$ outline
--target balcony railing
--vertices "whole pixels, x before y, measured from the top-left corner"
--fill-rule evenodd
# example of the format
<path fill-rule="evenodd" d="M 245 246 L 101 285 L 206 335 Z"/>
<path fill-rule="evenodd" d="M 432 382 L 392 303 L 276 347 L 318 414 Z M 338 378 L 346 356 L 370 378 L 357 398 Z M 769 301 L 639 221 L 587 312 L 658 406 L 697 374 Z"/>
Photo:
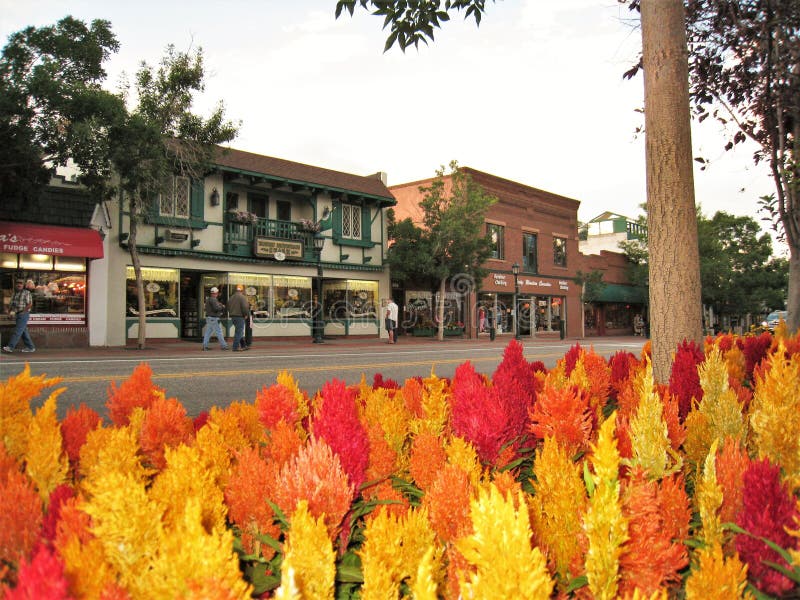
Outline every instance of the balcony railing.
<path fill-rule="evenodd" d="M 224 241 L 225 252 L 241 256 L 253 256 L 253 242 L 255 237 L 265 237 L 295 241 L 303 244 L 304 260 L 314 260 L 312 239 L 314 234 L 300 228 L 299 223 L 261 218 L 257 218 L 253 223 L 245 223 L 236 221 L 226 216 L 224 228 L 225 232 Z"/>

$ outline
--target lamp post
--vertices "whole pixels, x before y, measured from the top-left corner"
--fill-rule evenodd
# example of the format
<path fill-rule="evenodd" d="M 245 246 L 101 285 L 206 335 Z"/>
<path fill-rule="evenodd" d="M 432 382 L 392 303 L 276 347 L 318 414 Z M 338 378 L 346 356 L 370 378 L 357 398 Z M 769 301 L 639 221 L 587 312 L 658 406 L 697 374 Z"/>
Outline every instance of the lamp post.
<path fill-rule="evenodd" d="M 313 307 L 312 321 L 313 335 L 313 343 L 323 343 L 323 334 L 322 295 L 322 284 L 323 270 L 321 262 L 321 253 L 326 239 L 318 232 L 313 236 L 313 247 L 317 263 L 316 302 Z"/>
<path fill-rule="evenodd" d="M 514 319 L 515 339 L 520 339 L 518 300 L 519 289 L 518 282 L 518 277 L 520 266 L 516 261 L 512 266 L 512 272 L 514 276 Z"/>

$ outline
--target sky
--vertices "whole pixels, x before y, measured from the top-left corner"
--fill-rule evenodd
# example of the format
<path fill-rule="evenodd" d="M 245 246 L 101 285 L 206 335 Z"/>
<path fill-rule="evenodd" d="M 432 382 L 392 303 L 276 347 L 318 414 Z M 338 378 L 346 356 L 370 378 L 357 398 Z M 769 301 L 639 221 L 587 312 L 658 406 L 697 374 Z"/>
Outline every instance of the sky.
<path fill-rule="evenodd" d="M 426 179 L 455 159 L 458 164 L 581 201 L 578 218 L 585 222 L 608 210 L 636 219 L 646 198 L 644 136 L 635 132 L 643 125 L 643 77 L 626 80 L 621 75 L 636 62 L 641 45 L 639 25 L 617 0 L 500 0 L 489 2 L 480 27 L 456 13 L 429 45 L 401 52 L 397 47 L 383 53 L 386 36 L 381 19 L 361 9 L 335 20 L 335 0 L 241 0 L 184 2 L 143 0 L 0 0 L 0 40 L 27 26 L 51 25 L 68 14 L 85 21 L 109 19 L 121 47 L 107 64 L 107 88 L 116 90 L 124 72 L 132 77 L 141 61 L 156 66 L 170 43 L 180 51 L 203 48 L 207 77 L 205 93 L 196 100 L 195 111 L 206 115 L 221 100 L 230 119 L 241 122 L 239 134 L 229 145 L 238 149 L 360 175 L 384 171 L 391 185 Z M 766 167 L 752 165 L 753 146 L 742 145 L 732 152 L 724 152 L 725 132 L 711 119 L 693 126 L 693 153 L 710 161 L 705 170 L 695 169 L 695 198 L 708 218 L 718 211 L 761 219 L 757 199 L 774 191 Z"/>

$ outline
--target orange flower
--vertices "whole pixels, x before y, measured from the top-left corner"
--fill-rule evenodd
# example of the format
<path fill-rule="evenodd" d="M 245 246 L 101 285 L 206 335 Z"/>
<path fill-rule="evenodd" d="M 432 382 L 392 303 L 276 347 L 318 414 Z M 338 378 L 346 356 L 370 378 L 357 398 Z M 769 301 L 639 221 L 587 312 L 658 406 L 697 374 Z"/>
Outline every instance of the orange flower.
<path fill-rule="evenodd" d="M 366 482 L 375 482 L 386 479 L 391 477 L 396 470 L 397 453 L 394 451 L 385 438 L 383 429 L 378 423 L 367 426 L 367 431 L 369 442 L 369 461 L 366 473 Z"/>
<path fill-rule="evenodd" d="M 136 407 L 148 409 L 157 397 L 163 397 L 164 390 L 152 384 L 152 371 L 147 363 L 141 363 L 134 370 L 131 376 L 118 387 L 113 381 L 107 390 L 109 398 L 106 404 L 110 419 L 116 426 L 124 426 L 129 423 L 130 415 Z"/>
<path fill-rule="evenodd" d="M 591 437 L 593 415 L 589 405 L 589 393 L 571 385 L 567 385 L 558 390 L 547 381 L 530 415 L 531 422 L 530 431 L 540 438 L 551 436 L 561 445 L 572 453 L 587 448 Z"/>
<path fill-rule="evenodd" d="M 268 388 L 265 385 L 256 395 L 255 405 L 259 415 L 259 419 L 262 425 L 268 429 L 272 429 L 277 425 L 279 421 L 284 420 L 291 425 L 295 425 L 298 420 L 297 407 L 294 392 L 283 385 L 275 384 Z"/>
<path fill-rule="evenodd" d="M 739 439 L 727 437 L 718 453 L 716 460 L 716 473 L 718 482 L 723 491 L 723 502 L 720 508 L 719 518 L 722 523 L 735 522 L 744 502 L 743 497 L 744 474 L 752 463 L 745 448 L 741 447 Z"/>
<path fill-rule="evenodd" d="M 419 378 L 414 378 L 406 381 L 401 390 L 402 396 L 407 410 L 416 418 L 423 419 L 425 415 L 423 407 L 423 402 L 424 386 L 422 382 Z"/>
<path fill-rule="evenodd" d="M 85 442 L 88 432 L 94 429 L 103 422 L 98 413 L 82 402 L 77 410 L 73 405 L 69 407 L 65 417 L 61 423 L 61 430 L 63 441 L 63 446 L 71 464 L 73 467 L 79 461 L 80 453 L 80 449 Z"/>
<path fill-rule="evenodd" d="M 378 505 L 375 510 L 366 517 L 368 520 L 376 516 L 383 511 L 387 512 L 398 518 L 404 516 L 410 508 L 410 504 L 407 498 L 405 498 L 401 492 L 394 488 L 390 480 L 383 480 L 365 491 L 367 499 L 380 502 L 386 502 L 388 503 Z"/>
<path fill-rule="evenodd" d="M 628 520 L 629 540 L 624 544 L 620 562 L 621 571 L 620 596 L 632 595 L 637 588 L 646 598 L 670 584 L 677 584 L 681 579 L 679 571 L 688 565 L 688 550 L 683 542 L 688 532 L 691 515 L 688 497 L 683 489 L 683 478 L 667 477 L 660 482 L 648 481 L 645 473 L 637 469 L 626 486 L 623 498 L 623 513 Z"/>
<path fill-rule="evenodd" d="M 270 488 L 272 499 L 285 515 L 293 514 L 299 501 L 303 499 L 308 501 L 310 515 L 318 519 L 324 516 L 324 520 L 332 541 L 337 537 L 344 518 L 354 497 L 354 492 L 342 467 L 339 456 L 335 454 L 324 440 L 312 438 L 300 452 L 281 468 Z"/>
<path fill-rule="evenodd" d="M 0 482 L 0 565 L 4 562 L 17 564 L 23 559 L 29 556 L 39 538 L 43 517 L 42 508 L 42 502 L 30 479 L 25 474 L 12 469 Z"/>
<path fill-rule="evenodd" d="M 418 487 L 424 491 L 428 490 L 446 462 L 447 458 L 446 452 L 439 437 L 427 431 L 423 431 L 414 437 L 409 464 L 409 471 L 412 478 Z"/>
<path fill-rule="evenodd" d="M 269 463 L 260 457 L 258 448 L 245 448 L 236 455 L 237 460 L 228 479 L 224 492 L 225 500 L 228 507 L 228 518 L 240 528 L 243 546 L 248 553 L 262 554 L 268 561 L 274 554 L 274 549 L 267 545 L 262 545 L 255 536 L 259 534 L 267 534 L 277 538 L 280 532 L 279 526 L 273 524 L 274 512 L 266 500 L 269 488 L 275 477 L 274 464 Z"/>
<path fill-rule="evenodd" d="M 687 433 L 686 428 L 680 418 L 679 411 L 680 411 L 678 399 L 672 394 L 666 385 L 660 384 L 657 387 L 660 394 L 663 406 L 663 417 L 668 429 L 668 435 L 672 448 L 677 451 L 686 439 Z"/>
<path fill-rule="evenodd" d="M 191 445 L 194 435 L 194 429 L 191 419 L 186 416 L 185 408 L 175 398 L 167 399 L 159 397 L 152 402 L 145 415 L 140 435 L 140 447 L 152 466 L 158 469 L 163 469 L 166 465 L 164 454 L 165 447 L 176 447 L 181 444 Z"/>
<path fill-rule="evenodd" d="M 303 445 L 303 441 L 300 436 L 296 428 L 292 426 L 284 420 L 280 420 L 271 432 L 269 445 L 267 447 L 267 455 L 275 464 L 279 468 L 297 454 Z"/>
<path fill-rule="evenodd" d="M 472 528 L 469 512 L 473 491 L 469 481 L 469 475 L 461 468 L 454 465 L 446 465 L 439 473 L 431 488 L 426 494 L 423 501 L 423 506 L 427 507 L 432 527 L 443 543 L 452 542 L 470 533 Z"/>

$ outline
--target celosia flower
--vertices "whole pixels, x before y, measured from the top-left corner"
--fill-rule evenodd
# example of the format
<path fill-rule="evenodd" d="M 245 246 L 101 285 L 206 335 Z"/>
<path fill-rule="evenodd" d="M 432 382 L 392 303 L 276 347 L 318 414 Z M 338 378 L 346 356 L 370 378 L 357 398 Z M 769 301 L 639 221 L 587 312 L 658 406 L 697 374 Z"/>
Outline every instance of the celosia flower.
<path fill-rule="evenodd" d="M 47 510 L 42 523 L 42 539 L 48 543 L 52 543 L 55 538 L 56 532 L 56 527 L 59 520 L 62 506 L 65 502 L 75 496 L 73 488 L 66 484 L 59 484 L 51 493 L 47 505 Z"/>
<path fill-rule="evenodd" d="M 347 389 L 344 382 L 335 379 L 324 384 L 320 396 L 320 403 L 314 414 L 311 428 L 313 435 L 322 440 L 337 454 L 353 488 L 356 493 L 365 480 L 369 454 L 369 444 L 367 434 L 358 417 L 354 391 Z"/>
<path fill-rule="evenodd" d="M 763 376 L 756 379 L 756 387 L 751 407 L 750 423 L 753 431 L 753 438 L 760 457 L 767 457 L 772 461 L 781 465 L 789 477 L 800 478 L 800 394 L 798 390 L 800 386 L 800 354 L 796 354 L 786 359 L 782 345 L 779 349 L 763 362 L 764 368 Z"/>
<path fill-rule="evenodd" d="M 439 437 L 430 432 L 424 431 L 414 436 L 409 463 L 409 472 L 416 485 L 424 491 L 428 490 L 447 460 L 446 452 Z"/>
<path fill-rule="evenodd" d="M 717 480 L 723 491 L 723 501 L 719 513 L 720 522 L 735 522 L 743 505 L 743 477 L 751 462 L 746 450 L 736 438 L 726 438 L 716 457 L 716 474 Z"/>
<path fill-rule="evenodd" d="M 567 378 L 570 376 L 578 361 L 584 352 L 584 350 L 579 343 L 576 343 L 566 352 L 563 358 L 559 360 L 563 365 L 564 374 Z"/>
<path fill-rule="evenodd" d="M 710 547 L 723 544 L 723 532 L 719 514 L 719 510 L 723 502 L 723 488 L 718 482 L 716 472 L 716 454 L 719 440 L 714 439 L 705 461 L 702 476 L 698 478 L 695 489 L 694 502 L 701 521 L 702 530 L 698 536 L 705 546 Z"/>
<path fill-rule="evenodd" d="M 397 466 L 397 454 L 389 444 L 385 438 L 383 429 L 378 423 L 367 426 L 367 430 L 369 442 L 369 462 L 366 474 L 366 481 L 373 484 L 391 477 L 396 470 Z"/>
<path fill-rule="evenodd" d="M 202 429 L 209 420 L 210 415 L 207 411 L 203 411 L 192 419 L 193 428 L 195 433 Z"/>
<path fill-rule="evenodd" d="M 269 444 L 266 449 L 266 454 L 275 464 L 279 468 L 285 464 L 299 452 L 303 445 L 303 439 L 299 433 L 297 428 L 292 426 L 284 421 L 280 421 L 270 433 Z"/>
<path fill-rule="evenodd" d="M 300 389 L 298 383 L 290 373 L 286 371 L 281 371 L 276 378 L 277 383 L 292 391 L 294 395 L 296 404 L 296 413 L 300 422 L 306 421 L 310 414 L 308 397 L 306 393 Z"/>
<path fill-rule="evenodd" d="M 547 436 L 540 450 L 536 454 L 534 465 L 533 494 L 527 498 L 530 509 L 531 524 L 535 540 L 542 546 L 559 581 L 567 582 L 581 573 L 570 573 L 569 568 L 574 559 L 581 554 L 582 520 L 588 503 L 580 466 L 575 464 L 565 448 L 557 443 L 553 437 Z"/>
<path fill-rule="evenodd" d="M 467 561 L 475 567 L 475 571 L 464 574 L 460 587 L 464 598 L 504 598 L 549 599 L 554 583 L 547 570 L 545 558 L 539 548 L 531 547 L 531 534 L 527 506 L 524 501 L 514 502 L 511 497 L 504 497 L 491 483 L 486 491 L 481 490 L 477 498 L 470 503 L 470 511 L 473 533 L 457 541 L 456 546 Z"/>
<path fill-rule="evenodd" d="M 147 409 L 140 434 L 140 441 L 141 449 L 151 465 L 158 469 L 163 469 L 167 465 L 164 456 L 165 449 L 183 444 L 190 445 L 194 438 L 194 430 L 191 419 L 186 415 L 185 407 L 176 399 L 159 397 L 152 402 L 149 409 Z"/>
<path fill-rule="evenodd" d="M 252 588 L 242 577 L 239 567 L 239 559 L 233 548 L 233 532 L 225 528 L 208 531 L 204 525 L 199 499 L 191 496 L 186 503 L 184 512 L 169 530 L 161 532 L 158 551 L 153 558 L 149 569 L 142 571 L 134 585 L 128 586 L 140 597 L 163 598 L 184 598 L 191 582 L 201 586 L 210 580 L 215 583 L 208 588 L 219 588 L 229 591 L 232 597 L 243 600 L 251 598 Z"/>
<path fill-rule="evenodd" d="M 746 366 L 746 375 L 748 379 L 753 380 L 754 372 L 757 365 L 766 357 L 772 343 L 772 335 L 768 332 L 764 332 L 758 336 L 748 336 L 744 338 L 743 347 L 743 352 L 745 356 Z"/>
<path fill-rule="evenodd" d="M 538 399 L 530 415 L 530 431 L 539 438 L 551 436 L 571 454 L 583 449 L 587 446 L 591 437 L 593 416 L 589 404 L 589 394 L 573 385 L 568 385 L 560 388 L 552 386 L 549 377 L 544 388 L 538 395 Z"/>
<path fill-rule="evenodd" d="M 181 445 L 175 448 L 165 448 L 165 456 L 166 466 L 156 476 L 149 490 L 150 499 L 157 503 L 164 511 L 164 525 L 169 528 L 175 526 L 176 521 L 182 519 L 187 509 L 187 503 L 191 499 L 197 500 L 201 511 L 201 523 L 207 531 L 224 528 L 226 520 L 226 509 L 222 490 L 216 484 L 213 473 L 208 469 L 206 463 L 195 448 Z"/>
<path fill-rule="evenodd" d="M 703 394 L 698 373 L 698 367 L 704 360 L 703 350 L 693 341 L 684 340 L 677 349 L 671 369 L 669 384 L 670 392 L 678 398 L 680 415 L 681 420 L 685 419 L 692 407 L 692 402 L 701 402 Z"/>
<path fill-rule="evenodd" d="M 422 406 L 423 417 L 416 422 L 412 422 L 410 429 L 414 433 L 424 430 L 430 431 L 442 435 L 448 435 L 450 431 L 450 405 L 449 398 L 451 393 L 450 382 L 444 378 L 438 378 L 432 372 L 431 377 L 422 380 L 423 387 Z"/>
<path fill-rule="evenodd" d="M 274 554 L 274 549 L 268 545 L 262 545 L 256 535 L 267 534 L 275 538 L 281 533 L 279 527 L 273 523 L 274 513 L 267 500 L 269 487 L 275 478 L 275 467 L 262 458 L 256 448 L 245 448 L 236 455 L 236 462 L 228 479 L 224 494 L 230 520 L 239 527 L 243 546 L 249 554 L 263 555 L 268 561 Z"/>
<path fill-rule="evenodd" d="M 29 426 L 33 418 L 29 403 L 45 388 L 52 386 L 60 382 L 60 378 L 47 379 L 45 375 L 37 376 L 31 376 L 29 366 L 26 362 L 22 372 L 15 376 L 9 377 L 5 383 L 0 383 L 0 439 L 9 454 L 17 459 L 21 459 L 27 449 L 28 442 Z"/>
<path fill-rule="evenodd" d="M 5 600 L 25 600 L 36 599 L 59 600 L 69 600 L 73 597 L 68 592 L 68 583 L 64 575 L 64 566 L 62 560 L 49 548 L 40 544 L 29 564 L 26 560 L 21 561 L 17 577 L 17 583 L 15 588 L 6 590 Z"/>
<path fill-rule="evenodd" d="M 569 381 L 588 393 L 590 407 L 592 411 L 592 426 L 594 430 L 598 423 L 603 417 L 603 410 L 607 402 L 611 387 L 611 371 L 604 358 L 591 349 L 584 351 L 569 376 Z"/>
<path fill-rule="evenodd" d="M 152 403 L 156 398 L 164 396 L 164 390 L 152 383 L 152 370 L 147 363 L 141 363 L 134 370 L 131 376 L 117 387 L 116 383 L 112 382 L 108 390 L 108 399 L 106 405 L 111 421 L 118 426 L 123 426 L 129 423 L 130 416 L 134 409 L 138 407 L 145 409 L 149 408 Z"/>
<path fill-rule="evenodd" d="M 448 439 L 445 448 L 448 464 L 461 467 L 468 475 L 471 485 L 476 487 L 482 479 L 484 472 L 475 448 L 471 443 L 461 437 L 453 436 Z"/>
<path fill-rule="evenodd" d="M 381 373 L 375 373 L 373 377 L 373 381 L 372 388 L 377 389 L 398 390 L 401 386 L 395 380 L 389 379 L 385 379 Z"/>
<path fill-rule="evenodd" d="M 52 393 L 35 415 L 29 426 L 29 441 L 25 456 L 26 472 L 36 486 L 43 501 L 47 502 L 51 491 L 60 484 L 66 481 L 69 470 L 69 461 L 63 450 L 63 442 L 60 428 L 56 415 L 56 397 L 65 390 L 63 388 Z"/>
<path fill-rule="evenodd" d="M 786 563 L 777 552 L 756 537 L 765 537 L 785 549 L 797 549 L 796 540 L 786 531 L 793 526 L 798 515 L 795 498 L 787 486 L 781 482 L 780 466 L 771 464 L 767 458 L 761 461 L 753 462 L 744 474 L 743 507 L 737 518 L 737 524 L 756 538 L 741 533 L 735 537 L 735 546 L 742 560 L 748 565 L 750 581 L 760 590 L 766 593 L 779 596 L 794 588 L 794 583 L 784 575 L 767 565 L 765 560 L 787 567 Z"/>
<path fill-rule="evenodd" d="M 24 474 L 18 471 L 10 471 L 0 482 L 0 564 L 7 563 L 16 564 L 29 555 L 39 539 L 42 521 L 42 501 L 29 478 Z"/>
<path fill-rule="evenodd" d="M 649 480 L 644 472 L 635 469 L 624 490 L 623 513 L 628 522 L 629 540 L 625 543 L 620 560 L 620 595 L 632 594 L 637 589 L 645 596 L 649 596 L 669 586 L 673 586 L 681 581 L 680 571 L 688 564 L 687 548 L 683 541 L 688 532 L 691 515 L 688 497 L 685 492 L 682 477 L 668 477 L 660 481 Z"/>
<path fill-rule="evenodd" d="M 385 440 L 396 457 L 401 457 L 407 444 L 410 433 L 409 428 L 411 417 L 404 403 L 399 400 L 392 391 L 381 388 L 377 389 L 366 387 L 359 399 L 362 407 L 361 414 L 365 429 L 375 424 L 379 427 Z M 374 437 L 370 435 L 370 443 Z"/>
<path fill-rule="evenodd" d="M 293 391 L 280 384 L 276 384 L 267 388 L 265 385 L 256 395 L 255 405 L 259 415 L 259 420 L 263 426 L 269 429 L 273 429 L 279 421 L 283 420 L 293 426 L 299 423 L 296 401 Z"/>
<path fill-rule="evenodd" d="M 700 548 L 697 553 L 697 565 L 690 573 L 685 584 L 685 594 L 686 600 L 752 600 L 753 596 L 746 590 L 747 582 L 747 566 L 740 561 L 738 555 L 725 558 L 721 546 L 717 544 L 711 547 Z"/>
<path fill-rule="evenodd" d="M 369 520 L 364 531 L 365 542 L 358 553 L 361 558 L 364 577 L 364 584 L 361 590 L 361 598 L 365 600 L 398 597 L 401 583 L 409 580 L 417 574 L 420 565 L 428 552 L 434 548 L 433 563 L 438 562 L 434 533 L 431 529 L 425 511 L 412 510 L 402 516 L 398 516 L 383 512 Z"/>
<path fill-rule="evenodd" d="M 431 546 L 427 551 L 420 562 L 417 572 L 413 579 L 409 584 L 409 589 L 414 600 L 438 600 L 437 569 L 438 565 L 434 563 L 434 558 L 437 554 L 437 547 Z"/>
<path fill-rule="evenodd" d="M 668 429 L 663 417 L 663 405 L 660 397 L 655 388 L 650 360 L 646 359 L 644 368 L 639 371 L 634 379 L 634 388 L 638 393 L 640 398 L 636 412 L 629 422 L 629 433 L 632 451 L 630 466 L 644 470 L 651 479 L 659 479 L 680 469 L 682 463 L 679 455 L 673 451 L 668 434 Z"/>
<path fill-rule="evenodd" d="M 497 390 L 486 385 L 482 376 L 476 372 L 471 363 L 467 362 L 457 367 L 452 385 L 451 410 L 451 425 L 454 433 L 472 443 L 475 447 L 481 460 L 485 463 L 491 463 L 495 461 L 502 446 L 513 439 L 514 434 L 505 403 L 499 399 Z"/>
<path fill-rule="evenodd" d="M 405 515 L 411 506 L 409 501 L 400 491 L 395 488 L 390 480 L 385 479 L 380 482 L 368 488 L 365 492 L 365 499 L 376 502 L 377 505 L 374 511 L 365 517 L 366 521 L 372 517 L 383 511 L 387 511 L 399 516 Z"/>
<path fill-rule="evenodd" d="M 452 542 L 470 532 L 469 503 L 473 493 L 468 474 L 461 467 L 454 465 L 446 465 L 439 473 L 434 482 L 423 498 L 423 506 L 427 509 L 432 527 L 443 543 Z"/>
<path fill-rule="evenodd" d="M 611 396 L 616 398 L 620 390 L 622 385 L 629 377 L 638 364 L 638 361 L 632 353 L 620 350 L 615 353 L 609 360 L 609 364 L 611 371 L 611 377 L 610 381 L 611 387 Z"/>
<path fill-rule="evenodd" d="M 745 440 L 747 433 L 747 424 L 742 413 L 742 407 L 735 392 L 729 387 L 727 370 L 718 350 L 714 349 L 709 352 L 704 363 L 699 369 L 700 382 L 704 392 L 703 399 L 695 409 L 691 411 L 686 420 L 687 436 L 684 446 L 687 457 L 692 464 L 697 465 L 706 457 L 714 439 L 723 440 L 728 437 Z"/>
<path fill-rule="evenodd" d="M 424 418 L 424 413 L 422 403 L 424 387 L 420 378 L 413 378 L 406 381 L 401 390 L 402 397 L 407 410 L 414 418 Z"/>
<path fill-rule="evenodd" d="M 81 447 L 78 471 L 85 479 L 80 483 L 83 487 L 97 477 L 101 476 L 110 471 L 118 471 L 133 477 L 144 484 L 149 477 L 150 471 L 144 468 L 140 462 L 138 436 L 130 427 L 106 428 L 100 427 L 88 433 L 86 443 Z"/>
<path fill-rule="evenodd" d="M 194 447 L 201 458 L 214 484 L 223 489 L 229 476 L 232 462 L 232 456 L 217 424 L 208 422 L 195 433 Z"/>
<path fill-rule="evenodd" d="M 82 402 L 77 409 L 73 406 L 69 407 L 65 416 L 61 423 L 61 432 L 63 440 L 63 446 L 71 465 L 75 466 L 79 459 L 80 453 L 80 449 L 86 441 L 87 434 L 101 425 L 102 420 L 99 414 Z"/>
<path fill-rule="evenodd" d="M 492 383 L 497 392 L 498 400 L 504 404 L 509 423 L 509 433 L 510 439 L 518 438 L 525 433 L 529 410 L 533 407 L 536 400 L 538 386 L 531 364 L 524 359 L 522 344 L 512 339 L 506 347 L 501 361 L 492 376 Z"/>
<path fill-rule="evenodd" d="M 307 444 L 295 457 L 282 467 L 269 491 L 272 499 L 284 514 L 293 514 L 300 500 L 307 499 L 310 513 L 318 519 L 323 516 L 331 540 L 335 540 L 338 535 L 340 527 L 354 497 L 354 492 L 343 469 L 338 455 L 334 453 L 325 441 L 312 437 Z"/>
<path fill-rule="evenodd" d="M 257 445 L 265 440 L 265 431 L 259 420 L 258 412 L 254 405 L 241 402 L 233 402 L 224 409 L 213 407 L 210 412 L 209 421 L 217 426 L 230 451 L 234 452 Z"/>
<path fill-rule="evenodd" d="M 325 525 L 321 519 L 316 519 L 309 514 L 307 501 L 301 500 L 290 520 L 290 525 L 284 546 L 284 555 L 281 567 L 282 579 L 292 579 L 298 594 L 297 598 L 333 599 L 336 570 L 335 565 L 335 554 Z M 294 577 L 288 577 L 289 568 L 294 570 Z"/>
<path fill-rule="evenodd" d="M 600 427 L 597 444 L 592 446 L 592 453 L 589 459 L 594 472 L 591 476 L 594 491 L 591 495 L 587 512 L 584 522 L 584 530 L 588 540 L 588 552 L 585 563 L 589 589 L 596 599 L 610 600 L 617 597 L 619 576 L 619 562 L 623 547 L 629 538 L 627 521 L 623 513 L 620 496 L 620 484 L 618 478 L 620 458 L 614 437 L 616 415 L 612 414 Z"/>

